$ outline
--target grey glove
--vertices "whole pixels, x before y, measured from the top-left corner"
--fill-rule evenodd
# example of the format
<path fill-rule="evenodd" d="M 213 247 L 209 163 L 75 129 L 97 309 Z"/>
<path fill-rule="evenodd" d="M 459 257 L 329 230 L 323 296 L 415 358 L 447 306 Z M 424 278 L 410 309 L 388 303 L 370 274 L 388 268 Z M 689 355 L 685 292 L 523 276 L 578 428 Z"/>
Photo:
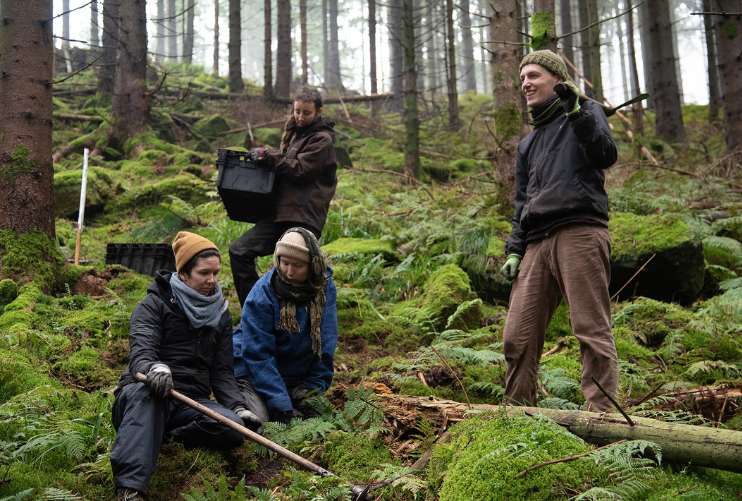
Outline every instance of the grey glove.
<path fill-rule="evenodd" d="M 168 396 L 173 388 L 173 384 L 172 375 L 169 367 L 163 363 L 157 362 L 151 366 L 147 376 L 150 388 L 150 394 L 158 398 L 164 398 Z"/>
<path fill-rule="evenodd" d="M 268 151 L 266 148 L 262 148 L 254 148 L 249 151 L 247 155 L 248 159 L 253 163 L 261 161 L 264 159 Z"/>
<path fill-rule="evenodd" d="M 264 430 L 263 424 L 259 418 L 252 412 L 243 407 L 236 407 L 234 411 L 243 421 L 245 427 L 258 434 L 262 435 Z"/>

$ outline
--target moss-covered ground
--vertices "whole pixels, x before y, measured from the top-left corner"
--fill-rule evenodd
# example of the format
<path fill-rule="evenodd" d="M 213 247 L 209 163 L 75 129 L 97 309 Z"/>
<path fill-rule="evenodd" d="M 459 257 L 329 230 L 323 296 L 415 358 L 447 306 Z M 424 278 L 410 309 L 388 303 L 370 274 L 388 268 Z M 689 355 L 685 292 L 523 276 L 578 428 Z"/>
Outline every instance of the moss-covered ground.
<path fill-rule="evenodd" d="M 389 482 L 372 493 L 379 500 L 414 500 L 619 499 L 738 499 L 742 491 L 742 475 L 648 461 L 660 452 L 655 444 L 634 444 L 536 470 L 516 480 L 514 476 L 532 465 L 591 451 L 593 447 L 543 418 L 473 415 L 449 428 L 451 441 L 439 440 L 441 425 L 381 404 L 375 391 L 493 404 L 502 402 L 506 363 L 501 349 L 509 286 L 497 273 L 505 258 L 502 247 L 510 231 L 511 206 L 503 206 L 490 160 L 497 151 L 485 119 L 494 113 L 490 96 L 460 95 L 461 121 L 470 125 L 454 132 L 432 112 L 421 128 L 422 166 L 421 184 L 402 184 L 402 119 L 395 113 L 372 114 L 364 105 L 325 106 L 325 114 L 337 119 L 338 145 L 348 152 L 354 167 L 338 169 L 339 183 L 321 239 L 337 282 L 339 337 L 334 384 L 321 400 L 322 417 L 287 426 L 269 423 L 265 436 L 339 475 L 343 481 L 318 478 L 250 443 L 228 454 L 165 443 L 151 485 L 149 500 L 299 500 L 348 499 L 347 483 Z M 196 232 L 214 241 L 223 254 L 221 281 L 236 323 L 241 313 L 232 281 L 228 247 L 252 225 L 229 219 L 217 192 L 216 150 L 226 147 L 279 146 L 281 121 L 289 110 L 260 103 L 181 97 L 180 88 L 227 93 L 226 81 L 185 65 L 172 65 L 165 87 L 152 97 L 152 129 L 121 146 L 121 151 L 101 148 L 90 160 L 88 201 L 78 267 L 69 262 L 75 253 L 78 184 L 81 176 L 82 144 L 100 144 L 107 127 L 94 120 L 55 120 L 54 152 L 74 146 L 55 163 L 56 242 L 32 236 L 19 240 L 0 232 L 3 271 L 11 278 L 0 281 L 0 500 L 52 499 L 114 500 L 109 456 L 115 433 L 110 421 L 111 392 L 128 360 L 128 328 L 131 311 L 144 296 L 152 277 L 106 262 L 107 243 L 169 243 L 180 229 Z M 703 290 L 690 307 L 635 296 L 613 303 L 613 327 L 619 358 L 621 406 L 635 415 L 742 430 L 741 403 L 734 399 L 705 406 L 679 396 L 679 389 L 742 387 L 742 200 L 726 183 L 740 183 L 722 167 L 723 136 L 703 121 L 703 108 L 685 107 L 690 146 L 682 150 L 652 139 L 652 116 L 647 116 L 647 133 L 631 142 L 615 131 L 620 161 L 607 173 L 614 260 L 637 260 L 690 240 L 703 243 Z M 572 335 L 567 304 L 561 304 L 549 326 L 538 378 L 538 406 L 565 409 L 584 408 L 579 345 Z M 105 117 L 107 110 L 87 93 L 55 98 L 55 112 Z M 638 145 L 646 145 L 666 169 L 655 169 L 635 158 Z M 95 84 L 88 70 L 68 80 L 69 87 Z M 433 459 L 421 470 L 410 468 L 430 448 Z M 247 121 L 274 126 L 240 131 Z M 259 96 L 262 89 L 248 82 L 246 95 Z M 269 256 L 257 260 L 262 273 L 272 265 Z M 50 255 L 57 266 L 33 264 Z"/>

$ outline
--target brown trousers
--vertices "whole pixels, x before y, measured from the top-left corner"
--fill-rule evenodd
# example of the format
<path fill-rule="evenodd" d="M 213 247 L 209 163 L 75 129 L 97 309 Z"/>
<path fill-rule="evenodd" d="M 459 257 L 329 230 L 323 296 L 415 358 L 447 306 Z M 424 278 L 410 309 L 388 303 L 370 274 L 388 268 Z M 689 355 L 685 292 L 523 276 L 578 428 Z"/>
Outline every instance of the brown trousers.
<path fill-rule="evenodd" d="M 511 292 L 509 310 L 504 330 L 504 353 L 507 363 L 505 401 L 522 404 L 535 403 L 535 381 L 543 349 L 545 332 L 556 308 L 563 298 L 569 306 L 571 325 L 580 346 L 583 369 L 581 383 L 582 391 L 590 410 L 603 411 L 613 406 L 591 380 L 592 375 L 611 396 L 615 396 L 618 386 L 618 367 L 615 343 L 611 330 L 610 299 L 608 289 L 610 278 L 610 254 L 611 242 L 609 230 L 599 226 L 576 224 L 557 228 L 554 233 L 538 241 L 529 243 Z"/>

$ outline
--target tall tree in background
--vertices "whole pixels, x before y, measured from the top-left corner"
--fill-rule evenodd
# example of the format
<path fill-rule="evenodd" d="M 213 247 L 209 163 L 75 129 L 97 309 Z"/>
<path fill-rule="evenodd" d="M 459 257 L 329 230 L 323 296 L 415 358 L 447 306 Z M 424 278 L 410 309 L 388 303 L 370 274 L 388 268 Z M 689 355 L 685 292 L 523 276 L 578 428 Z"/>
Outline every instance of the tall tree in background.
<path fill-rule="evenodd" d="M 270 100 L 273 99 L 273 89 L 272 80 L 273 76 L 272 69 L 272 52 L 271 48 L 272 42 L 272 25 L 271 0 L 264 0 L 264 82 L 263 95 L 266 100 Z"/>
<path fill-rule="evenodd" d="M 244 82 L 242 78 L 242 70 L 241 65 L 242 61 L 241 52 L 241 9 L 240 0 L 229 0 L 229 31 L 228 54 L 228 79 L 230 92 L 235 93 L 240 93 L 244 91 Z"/>
<path fill-rule="evenodd" d="M 501 185 L 499 191 L 502 207 L 511 207 L 514 199 L 515 191 L 515 173 L 516 153 L 523 128 L 519 70 L 520 54 L 518 43 L 518 23 L 515 3 L 509 0 L 492 0 L 490 4 L 492 9 L 490 24 L 492 39 L 502 43 L 492 43 L 493 95 L 495 109 L 494 118 L 494 132 L 497 138 L 498 148 L 495 154 L 495 165 Z"/>
<path fill-rule="evenodd" d="M 376 51 L 376 9 L 375 0 L 369 0 L 368 3 L 369 18 L 368 16 L 369 30 L 369 41 L 370 63 L 371 94 L 377 94 L 378 92 L 377 82 Z"/>
<path fill-rule="evenodd" d="M 62 23 L 63 27 L 62 40 L 62 48 L 66 50 L 70 47 L 70 18 L 69 14 L 70 8 L 70 0 L 62 0 Z"/>
<path fill-rule="evenodd" d="M 113 94 L 116 69 L 118 42 L 118 35 L 120 23 L 119 10 L 119 0 L 103 0 L 103 17 L 102 54 L 98 77 L 97 89 L 98 99 L 98 106 L 104 106 L 110 104 Z"/>
<path fill-rule="evenodd" d="M 156 4 L 157 12 L 157 20 L 155 23 L 156 28 L 155 61 L 160 62 L 166 54 L 165 43 L 165 19 L 166 15 L 165 10 L 165 0 L 157 0 Z"/>
<path fill-rule="evenodd" d="M 572 24 L 571 8 L 571 4 L 570 0 L 560 0 L 560 17 L 562 34 L 566 35 L 574 31 Z M 561 45 L 561 49 L 565 57 L 574 64 L 575 58 L 574 60 L 573 39 L 574 35 L 560 37 Z M 575 77 L 574 70 L 568 66 L 569 75 L 574 79 Z"/>
<path fill-rule="evenodd" d="M 100 44 L 99 31 L 99 22 L 98 24 L 99 13 L 98 0 L 92 0 L 90 4 L 91 10 L 91 18 L 90 39 L 90 43 L 91 47 L 97 48 Z"/>
<path fill-rule="evenodd" d="M 187 5 L 185 13 L 185 28 L 183 31 L 183 53 L 182 60 L 191 65 L 193 59 L 194 39 L 195 32 L 194 28 L 195 12 L 195 0 L 187 0 Z"/>
<path fill-rule="evenodd" d="M 626 5 L 629 12 L 627 15 L 627 43 L 631 91 L 632 97 L 641 94 L 636 58 L 636 54 L 634 40 L 634 9 L 632 5 L 632 0 L 626 0 Z M 642 102 L 637 102 L 632 107 L 634 122 L 637 130 L 640 134 L 644 134 L 643 115 L 643 111 Z"/>
<path fill-rule="evenodd" d="M 476 82 L 475 63 L 472 32 L 471 28 L 470 5 L 469 0 L 461 0 L 460 5 L 460 9 L 461 15 L 459 23 L 461 28 L 462 44 L 462 53 L 464 80 L 464 89 L 467 91 L 476 91 Z"/>
<path fill-rule="evenodd" d="M 322 18 L 322 38 L 323 50 L 322 54 L 323 66 L 323 70 L 322 77 L 325 84 L 328 80 L 329 70 L 328 60 L 329 50 L 328 23 L 327 19 L 328 15 L 328 0 L 322 0 L 321 4 Z"/>
<path fill-rule="evenodd" d="M 419 140 L 419 118 L 417 100 L 417 67 L 415 59 L 415 37 L 414 4 L 413 0 L 402 0 L 401 4 L 403 59 L 404 83 L 404 113 L 403 120 L 405 128 L 405 147 L 404 151 L 405 163 L 405 174 L 417 179 L 420 175 Z"/>
<path fill-rule="evenodd" d="M 403 67 L 404 52 L 403 47 L 403 37 L 402 0 L 387 0 L 387 25 L 389 30 L 390 60 L 390 71 L 391 89 L 395 97 L 388 102 L 391 109 L 398 110 L 402 108 L 403 104 L 403 94 L 405 90 Z"/>
<path fill-rule="evenodd" d="M 711 5 L 719 12 L 733 12 L 737 15 L 716 15 L 713 20 L 718 48 L 718 62 L 722 104 L 726 136 L 727 151 L 730 156 L 730 165 L 742 164 L 742 65 L 740 61 L 742 57 L 742 4 L 739 0 L 714 0 Z"/>
<path fill-rule="evenodd" d="M 0 73 L 2 77 L 0 88 L 0 192 L 0 256 L 4 258 L 0 278 L 8 277 L 18 279 L 26 272 L 12 256 L 19 255 L 20 249 L 13 249 L 16 242 L 23 240 L 28 247 L 20 252 L 25 260 L 33 257 L 28 255 L 29 249 L 39 250 L 40 258 L 59 267 L 62 261 L 55 235 L 54 191 L 52 157 L 52 91 L 53 71 L 52 0 L 37 0 L 11 1 L 3 0 L 0 6 L 0 18 L 4 19 L 0 33 Z M 33 239 L 34 247 L 28 246 L 27 238 Z"/>
<path fill-rule="evenodd" d="M 343 92 L 344 88 L 342 81 L 340 66 L 340 58 L 338 34 L 338 0 L 328 0 L 329 14 L 329 36 L 328 73 L 325 84 L 328 89 L 335 90 L 339 92 Z"/>
<path fill-rule="evenodd" d="M 656 0 L 646 3 L 649 23 L 647 45 L 649 46 L 650 66 L 653 75 L 651 92 L 654 96 L 654 101 L 656 120 L 656 136 L 661 138 L 670 143 L 684 142 L 686 137 L 682 119 L 682 115 L 675 62 L 673 56 L 673 48 L 670 42 L 672 35 L 671 19 L 668 0 Z"/>
<path fill-rule="evenodd" d="M 719 125 L 720 97 L 716 49 L 716 44 L 714 32 L 712 16 L 704 15 L 704 28 L 707 53 L 708 78 L 709 84 L 709 123 Z M 703 12 L 711 12 L 711 0 L 702 0 L 702 8 Z"/>
<path fill-rule="evenodd" d="M 599 23 L 598 4 L 597 0 L 588 0 L 588 21 L 591 26 L 588 30 L 588 35 L 590 58 L 591 71 L 590 71 L 592 87 L 592 98 L 603 104 L 604 98 L 602 80 L 600 42 L 601 25 Z"/>
<path fill-rule="evenodd" d="M 307 7 L 306 0 L 299 0 L 300 6 L 300 23 L 301 39 L 300 44 L 302 71 L 302 84 L 308 84 L 308 70 L 307 47 Z"/>
<path fill-rule="evenodd" d="M 654 78 L 651 67 L 651 59 L 649 43 L 645 43 L 649 38 L 649 28 L 650 24 L 647 2 L 636 0 L 638 11 L 638 18 L 639 38 L 641 41 L 641 47 L 645 88 L 650 95 L 647 100 L 648 108 L 652 109 L 655 105 L 654 100 L 653 90 L 655 86 L 653 82 Z M 663 43 L 667 43 L 666 39 Z"/>
<path fill-rule="evenodd" d="M 629 93 L 628 74 L 626 66 L 626 58 L 623 41 L 624 36 L 622 24 L 622 17 L 618 17 L 614 19 L 618 38 L 618 48 L 620 60 L 622 78 L 623 84 L 622 86 L 624 90 L 624 101 L 629 101 Z M 615 0 L 615 13 L 617 17 L 620 13 L 620 4 L 619 0 Z"/>
<path fill-rule="evenodd" d="M 424 43 L 427 55 L 426 70 L 428 77 L 428 81 L 427 85 L 433 96 L 435 95 L 438 85 L 438 66 L 439 58 L 437 54 L 437 39 L 436 35 L 437 25 L 437 11 L 434 0 L 426 0 L 426 28 L 424 37 Z"/>
<path fill-rule="evenodd" d="M 275 94 L 277 98 L 289 98 L 292 73 L 292 68 L 291 19 L 291 0 L 277 0 L 277 44 L 276 67 Z"/>
<path fill-rule="evenodd" d="M 214 0 L 214 15 L 215 19 L 214 26 L 214 38 L 213 57 L 212 74 L 218 77 L 219 71 L 219 39 L 220 35 L 219 30 L 219 23 L 220 7 L 219 0 Z"/>
<path fill-rule="evenodd" d="M 168 52 L 169 60 L 173 62 L 177 61 L 178 56 L 177 43 L 178 38 L 177 23 L 177 13 L 176 0 L 167 0 L 168 4 L 167 15 L 167 20 L 166 31 L 168 39 Z M 119 0 L 123 2 L 128 0 Z"/>
<path fill-rule="evenodd" d="M 447 38 L 448 62 L 448 77 L 447 81 L 448 99 L 449 125 L 452 129 L 458 128 L 459 124 L 458 100 L 455 47 L 456 37 L 454 30 L 453 15 L 453 0 L 446 0 Z"/>
<path fill-rule="evenodd" d="M 592 82 L 593 78 L 592 73 L 591 53 L 589 49 L 590 43 L 589 31 L 583 29 L 589 25 L 588 0 L 578 0 L 578 12 L 580 28 L 581 30 L 579 39 L 580 41 L 580 53 L 582 74 L 585 80 Z M 587 96 L 593 98 L 594 94 L 592 89 L 585 84 L 584 91 Z"/>
<path fill-rule="evenodd" d="M 547 49 L 551 50 L 555 52 L 557 47 L 556 41 L 555 22 L 555 4 L 554 0 L 534 0 L 533 14 L 531 20 L 531 44 L 534 50 Z"/>

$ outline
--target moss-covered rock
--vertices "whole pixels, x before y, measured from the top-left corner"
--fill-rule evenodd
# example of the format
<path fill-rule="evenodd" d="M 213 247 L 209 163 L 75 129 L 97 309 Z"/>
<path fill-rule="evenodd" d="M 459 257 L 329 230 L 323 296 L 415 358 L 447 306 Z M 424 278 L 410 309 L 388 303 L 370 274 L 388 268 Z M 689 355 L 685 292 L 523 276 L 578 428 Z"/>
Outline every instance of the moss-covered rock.
<path fill-rule="evenodd" d="M 231 129 L 230 125 L 227 122 L 222 116 L 217 114 L 202 119 L 196 122 L 193 127 L 199 133 L 208 137 L 216 137 L 221 133 L 225 132 Z"/>
<path fill-rule="evenodd" d="M 455 265 L 449 264 L 438 269 L 431 274 L 424 287 L 423 297 L 415 320 L 418 325 L 429 327 L 433 330 L 440 331 L 446 328 L 449 317 L 454 314 L 461 304 L 477 298 L 476 294 L 471 290 L 469 277 L 462 269 Z M 480 327 L 481 315 L 481 302 L 478 308 L 476 304 L 467 311 L 465 315 L 461 315 L 457 325 L 464 326 L 469 329 L 475 329 Z"/>
<path fill-rule="evenodd" d="M 54 287 L 60 270 L 64 262 L 57 239 L 52 237 L 37 229 L 33 229 L 25 234 L 17 235 L 11 230 L 0 230 L 0 278 L 10 278 L 20 283 L 35 281 L 41 288 L 50 289 Z"/>
<path fill-rule="evenodd" d="M 14 396 L 31 390 L 40 386 L 50 386 L 56 388 L 61 388 L 61 385 L 55 380 L 49 377 L 45 371 L 41 370 L 27 354 L 22 352 L 5 350 L 0 350 L 0 402 L 4 402 Z"/>
<path fill-rule="evenodd" d="M 4 311 L 4 307 L 9 303 L 13 301 L 17 297 L 18 293 L 18 289 L 17 284 L 12 280 L 8 279 L 0 280 L 0 315 Z"/>
<path fill-rule="evenodd" d="M 340 238 L 322 247 L 322 249 L 326 256 L 334 256 L 338 258 L 353 254 L 382 254 L 387 261 L 398 261 L 398 256 L 394 249 L 391 241 L 378 239 L 344 238 Z"/>
<path fill-rule="evenodd" d="M 282 129 L 276 128 L 257 128 L 253 130 L 253 136 L 255 140 L 255 146 L 261 146 L 275 148 L 280 148 L 281 140 L 283 132 Z"/>
<path fill-rule="evenodd" d="M 328 463 L 333 465 L 333 473 L 344 478 L 354 478 L 354 481 L 369 482 L 371 473 L 385 463 L 392 463 L 393 459 L 389 451 L 380 440 L 369 440 L 366 435 L 336 431 L 324 438 L 324 458 Z"/>
<path fill-rule="evenodd" d="M 87 180 L 86 191 L 85 213 L 86 217 L 92 217 L 104 210 L 106 203 L 123 191 L 119 181 L 116 177 L 114 171 L 100 167 L 89 167 Z M 61 172 L 54 175 L 54 197 L 55 215 L 62 218 L 73 219 L 78 214 L 82 176 L 82 169 Z"/>

